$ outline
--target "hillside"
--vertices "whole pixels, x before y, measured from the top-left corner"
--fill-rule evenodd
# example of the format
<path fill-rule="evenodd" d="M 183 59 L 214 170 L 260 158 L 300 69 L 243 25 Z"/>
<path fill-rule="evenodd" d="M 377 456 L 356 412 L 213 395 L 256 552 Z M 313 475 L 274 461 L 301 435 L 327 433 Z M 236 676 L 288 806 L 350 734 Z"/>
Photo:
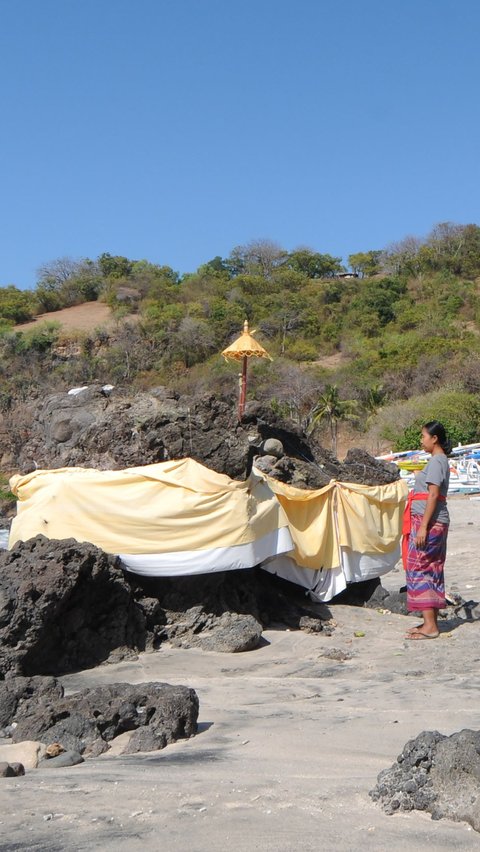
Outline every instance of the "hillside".
<path fill-rule="evenodd" d="M 238 385 L 238 365 L 223 362 L 219 353 L 240 333 L 246 318 L 273 360 L 249 364 L 248 396 L 308 430 L 315 429 L 334 451 L 356 444 L 376 453 L 388 447 L 402 448 L 416 444 L 419 425 L 427 419 L 444 419 L 455 443 L 480 439 L 480 226 L 446 224 L 437 226 L 424 241 L 408 239 L 386 249 L 349 255 L 352 272 L 347 273 L 338 258 L 304 249 L 288 252 L 266 240 L 236 247 L 227 258 L 217 257 L 182 277 L 168 267 L 103 254 L 95 261 L 62 259 L 45 268 L 34 292 L 28 293 L 12 287 L 0 288 L 0 410 L 7 411 L 29 397 L 96 381 L 141 391 L 162 385 L 186 395 L 235 393 Z"/>

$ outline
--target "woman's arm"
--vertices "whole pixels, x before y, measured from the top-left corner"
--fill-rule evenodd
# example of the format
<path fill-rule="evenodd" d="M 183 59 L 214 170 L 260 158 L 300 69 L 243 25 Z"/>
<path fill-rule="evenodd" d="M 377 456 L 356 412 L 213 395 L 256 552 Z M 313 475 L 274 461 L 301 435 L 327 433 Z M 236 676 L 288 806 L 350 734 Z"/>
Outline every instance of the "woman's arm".
<path fill-rule="evenodd" d="M 438 485 L 430 484 L 428 486 L 428 497 L 426 503 L 426 508 L 419 528 L 416 536 L 415 543 L 417 547 L 423 547 L 425 544 L 427 536 L 428 526 L 433 516 L 440 493 L 440 489 Z"/>

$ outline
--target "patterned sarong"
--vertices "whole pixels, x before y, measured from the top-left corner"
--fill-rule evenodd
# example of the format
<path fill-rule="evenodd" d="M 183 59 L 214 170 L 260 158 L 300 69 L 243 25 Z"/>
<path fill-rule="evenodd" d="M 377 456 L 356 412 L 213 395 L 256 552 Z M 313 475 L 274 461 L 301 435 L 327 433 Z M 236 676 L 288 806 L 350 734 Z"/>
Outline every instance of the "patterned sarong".
<path fill-rule="evenodd" d="M 402 560 L 405 571 L 407 569 L 408 551 L 409 542 L 411 529 L 412 529 L 412 502 L 418 500 L 427 500 L 430 494 L 426 493 L 415 493 L 410 490 L 406 503 L 404 511 L 402 529 L 402 542 L 401 546 L 402 552 Z M 436 500 L 445 502 L 446 500 L 445 496 L 439 495 Z"/>
<path fill-rule="evenodd" d="M 445 607 L 444 566 L 446 555 L 448 524 L 437 522 L 429 527 L 425 547 L 419 550 L 415 544 L 415 538 L 422 521 L 422 517 L 413 515 L 411 521 L 411 529 L 408 544 L 408 550 L 406 570 L 407 588 L 407 610 L 412 611 L 421 611 L 432 608 L 440 609 Z"/>

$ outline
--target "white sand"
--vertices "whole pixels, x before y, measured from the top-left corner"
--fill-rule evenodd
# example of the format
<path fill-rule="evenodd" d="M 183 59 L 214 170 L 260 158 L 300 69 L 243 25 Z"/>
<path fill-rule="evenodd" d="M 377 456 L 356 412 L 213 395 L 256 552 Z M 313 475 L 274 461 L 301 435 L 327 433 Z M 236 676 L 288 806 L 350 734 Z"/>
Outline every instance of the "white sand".
<path fill-rule="evenodd" d="M 199 735 L 150 754 L 100 758 L 69 769 L 30 771 L 25 778 L 0 779 L 0 850 L 139 850 L 237 852 L 293 852 L 297 850 L 467 850 L 480 848 L 480 836 L 463 823 L 432 821 L 428 815 L 416 812 L 388 817 L 367 796 L 379 771 L 391 765 L 407 740 L 428 728 L 447 734 L 466 727 L 480 729 L 479 680 L 480 622 L 443 624 L 444 634 L 436 641 L 406 642 L 402 636 L 413 620 L 363 609 L 332 607 L 338 626 L 331 637 L 278 630 L 265 631 L 265 646 L 247 654 L 229 655 L 171 648 L 140 656 L 138 661 L 102 667 L 63 678 L 67 690 L 109 682 L 158 680 L 194 686 L 200 698 Z M 480 503 L 458 498 L 450 502 L 452 520 L 447 567 L 447 589 L 456 586 L 464 598 L 480 600 Z M 333 647 L 353 653 L 353 658 L 340 664 L 321 655 Z M 398 571 L 383 579 L 388 588 L 398 588 L 404 579 Z M 364 638 L 354 638 L 356 629 L 366 632 Z"/>

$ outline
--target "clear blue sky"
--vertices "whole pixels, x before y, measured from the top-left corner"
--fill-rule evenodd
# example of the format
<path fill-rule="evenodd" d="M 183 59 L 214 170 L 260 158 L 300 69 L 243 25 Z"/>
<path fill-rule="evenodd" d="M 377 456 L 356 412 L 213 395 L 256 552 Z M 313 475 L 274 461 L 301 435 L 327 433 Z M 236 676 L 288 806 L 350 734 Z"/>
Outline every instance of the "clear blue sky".
<path fill-rule="evenodd" d="M 437 221 L 479 222 L 480 114 L 480 3 L 476 0 L 0 0 L 0 86 L 2 119 L 0 169 L 0 286 L 34 287 L 38 265 L 62 256 L 95 258 L 104 251 L 168 265 L 183 273 L 254 238 L 270 238 L 290 250 L 301 244 L 345 258 L 351 252 L 382 247 L 409 234 L 425 235 Z"/>

